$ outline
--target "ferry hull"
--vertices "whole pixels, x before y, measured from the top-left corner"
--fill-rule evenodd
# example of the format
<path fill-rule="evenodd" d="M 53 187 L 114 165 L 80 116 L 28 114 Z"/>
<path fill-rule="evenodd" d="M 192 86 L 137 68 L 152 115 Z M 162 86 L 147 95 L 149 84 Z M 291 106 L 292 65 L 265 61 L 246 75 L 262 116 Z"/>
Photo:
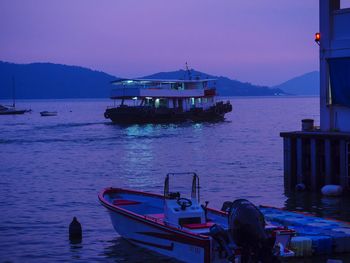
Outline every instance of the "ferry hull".
<path fill-rule="evenodd" d="M 189 111 L 185 112 L 172 109 L 151 109 L 140 107 L 122 107 L 110 108 L 105 111 L 105 117 L 111 119 L 115 123 L 174 123 L 190 121 L 200 122 L 211 121 L 220 121 L 224 120 L 226 113 L 232 111 L 232 104 L 223 104 L 219 107 L 215 106 L 207 110 L 197 109 L 193 109 Z"/>

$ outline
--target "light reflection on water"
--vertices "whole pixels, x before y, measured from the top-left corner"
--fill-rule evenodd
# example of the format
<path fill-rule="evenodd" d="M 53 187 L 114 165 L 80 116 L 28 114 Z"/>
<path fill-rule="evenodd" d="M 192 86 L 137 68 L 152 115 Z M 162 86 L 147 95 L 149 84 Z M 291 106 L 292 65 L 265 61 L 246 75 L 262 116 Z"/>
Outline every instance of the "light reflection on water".
<path fill-rule="evenodd" d="M 125 126 L 113 125 L 102 117 L 108 100 L 22 101 L 19 105 L 33 108 L 33 113 L 20 116 L 0 116 L 0 212 L 0 246 L 7 250 L 0 250 L 0 261 L 52 262 L 59 261 L 156 262 L 164 259 L 131 245 L 120 238 L 113 229 L 106 211 L 97 201 L 97 194 L 102 188 L 111 186 L 130 188 L 151 192 L 162 193 L 164 178 L 168 172 L 196 172 L 200 177 L 202 201 L 209 200 L 211 207 L 220 208 L 223 201 L 246 198 L 255 203 L 294 209 L 306 210 L 321 216 L 334 217 L 349 220 L 349 199 L 329 199 L 307 194 L 285 196 L 283 188 L 283 158 L 282 140 L 279 136 L 279 131 L 299 130 L 301 118 L 314 118 L 318 124 L 318 98 L 238 98 L 230 100 L 235 108 L 222 123 L 191 123 L 164 125 L 133 125 Z M 77 216 L 83 227 L 83 242 L 72 246 L 68 240 L 68 226 L 73 216 Z M 58 110 L 58 117 L 40 117 L 39 112 L 45 110 Z M 179 177 L 177 185 L 187 186 L 187 179 Z"/>

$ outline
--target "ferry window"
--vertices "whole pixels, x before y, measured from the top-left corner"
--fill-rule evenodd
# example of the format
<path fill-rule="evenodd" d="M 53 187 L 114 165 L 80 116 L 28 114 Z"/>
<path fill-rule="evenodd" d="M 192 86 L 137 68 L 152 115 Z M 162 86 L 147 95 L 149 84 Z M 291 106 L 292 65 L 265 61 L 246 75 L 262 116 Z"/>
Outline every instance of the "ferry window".
<path fill-rule="evenodd" d="M 168 100 L 166 99 L 160 99 L 159 107 L 168 107 Z"/>
<path fill-rule="evenodd" d="M 195 98 L 191 98 L 191 105 L 194 105 L 195 103 Z"/>
<path fill-rule="evenodd" d="M 155 99 L 155 108 L 158 108 L 160 104 L 160 100 L 158 99 L 159 98 Z"/>
<path fill-rule="evenodd" d="M 146 102 L 145 105 L 148 106 L 152 106 L 153 104 L 153 100 L 149 98 L 146 98 Z"/>
<path fill-rule="evenodd" d="M 332 104 L 350 107 L 350 58 L 337 58 L 333 59 L 328 59 L 330 79 L 331 88 L 330 97 Z"/>

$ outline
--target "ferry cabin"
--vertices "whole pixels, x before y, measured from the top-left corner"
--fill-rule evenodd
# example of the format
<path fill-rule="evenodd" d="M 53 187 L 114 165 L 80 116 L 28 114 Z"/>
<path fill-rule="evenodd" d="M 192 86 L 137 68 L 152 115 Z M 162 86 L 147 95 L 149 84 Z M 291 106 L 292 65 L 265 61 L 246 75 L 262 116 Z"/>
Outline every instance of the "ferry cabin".
<path fill-rule="evenodd" d="M 195 80 L 168 80 L 129 79 L 123 80 L 114 81 L 113 84 L 118 86 L 112 91 L 111 97 L 114 101 L 115 105 L 122 106 L 124 105 L 138 107 L 136 106 L 154 108 L 158 109 L 162 108 L 177 109 L 181 111 L 189 111 L 195 108 L 200 108 L 204 110 L 208 109 L 214 105 L 216 101 L 215 99 L 216 91 L 214 86 L 215 84 L 215 79 Z"/>

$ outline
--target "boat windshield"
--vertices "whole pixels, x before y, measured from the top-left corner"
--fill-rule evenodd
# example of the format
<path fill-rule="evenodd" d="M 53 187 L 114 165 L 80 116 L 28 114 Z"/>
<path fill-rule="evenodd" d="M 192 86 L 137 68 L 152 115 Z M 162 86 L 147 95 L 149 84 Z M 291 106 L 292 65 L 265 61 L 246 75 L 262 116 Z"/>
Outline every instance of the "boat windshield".
<path fill-rule="evenodd" d="M 180 197 L 180 193 L 178 192 L 173 192 L 175 187 L 181 190 L 185 190 L 184 187 L 188 184 L 184 184 L 184 179 L 188 179 L 189 178 L 187 177 L 192 175 L 191 198 L 196 199 L 200 202 L 199 182 L 199 178 L 197 174 L 193 172 L 189 172 L 191 173 L 168 173 L 165 180 L 164 185 L 164 197 L 168 199 L 177 198 L 175 197 Z M 177 182 L 181 184 L 180 185 L 172 182 L 172 185 L 171 190 L 173 191 L 170 191 L 170 177 L 175 177 L 176 175 L 176 178 L 179 178 Z"/>

